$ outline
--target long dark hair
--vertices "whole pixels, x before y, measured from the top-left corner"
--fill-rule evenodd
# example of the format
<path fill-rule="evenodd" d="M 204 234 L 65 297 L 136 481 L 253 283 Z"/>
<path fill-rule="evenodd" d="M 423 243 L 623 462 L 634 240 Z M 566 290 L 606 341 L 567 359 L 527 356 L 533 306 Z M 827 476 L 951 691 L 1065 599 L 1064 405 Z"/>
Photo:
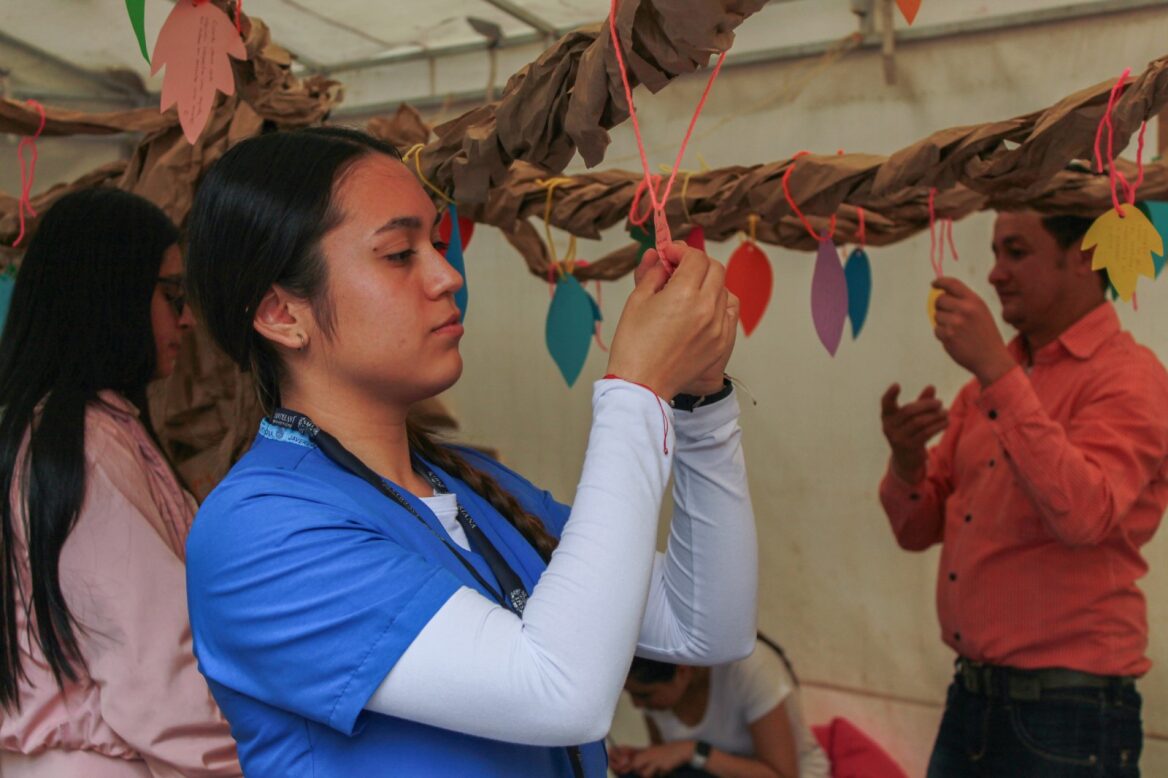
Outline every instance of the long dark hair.
<path fill-rule="evenodd" d="M 337 183 L 359 160 L 378 154 L 401 159 L 396 148 L 357 130 L 331 127 L 272 133 L 245 140 L 226 152 L 207 173 L 199 189 L 189 220 L 188 290 L 198 315 L 217 344 L 239 365 L 253 374 L 266 413 L 280 405 L 280 384 L 285 369 L 275 348 L 252 327 L 256 308 L 274 283 L 308 301 L 327 335 L 334 320 L 327 290 L 327 266 L 320 249 L 323 237 L 340 222 L 341 215 L 333 197 Z M 487 500 L 529 540 L 546 561 L 557 544 L 538 518 L 526 512 L 514 497 L 452 449 L 435 441 L 426 430 L 411 420 L 409 427 L 410 449 L 459 478 Z"/>
<path fill-rule="evenodd" d="M 160 209 L 140 197 L 115 189 L 90 189 L 65 195 L 47 211 L 20 265 L 0 346 L 0 708 L 19 709 L 18 682 L 26 677 L 20 659 L 16 613 L 21 603 L 14 521 L 24 521 L 32 593 L 24 593 L 36 622 L 35 638 L 58 684 L 78 678 L 73 665 L 82 662 L 74 622 L 65 602 L 58 577 L 59 554 L 80 512 L 85 493 L 85 413 L 103 389 L 116 390 L 140 408 L 142 420 L 150 429 L 145 390 L 156 369 L 157 358 L 151 319 L 151 301 L 164 253 L 179 237 L 174 225 Z M 30 439 L 23 462 L 17 462 L 26 433 Z M 20 484 L 15 482 L 17 469 L 24 471 Z"/>

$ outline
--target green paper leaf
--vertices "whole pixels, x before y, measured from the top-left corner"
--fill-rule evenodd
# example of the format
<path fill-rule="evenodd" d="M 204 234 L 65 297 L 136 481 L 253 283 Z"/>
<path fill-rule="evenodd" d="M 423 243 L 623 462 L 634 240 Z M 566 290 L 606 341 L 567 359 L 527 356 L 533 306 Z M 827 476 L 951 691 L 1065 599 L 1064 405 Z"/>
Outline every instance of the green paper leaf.
<path fill-rule="evenodd" d="M 547 315 L 545 333 L 547 348 L 568 385 L 573 386 L 584 365 L 595 329 L 596 313 L 595 303 L 573 276 L 567 276 L 559 281 Z"/>
<path fill-rule="evenodd" d="M 150 63 L 150 57 L 146 39 L 145 24 L 145 0 L 125 0 L 127 10 L 143 56 L 148 64 Z"/>

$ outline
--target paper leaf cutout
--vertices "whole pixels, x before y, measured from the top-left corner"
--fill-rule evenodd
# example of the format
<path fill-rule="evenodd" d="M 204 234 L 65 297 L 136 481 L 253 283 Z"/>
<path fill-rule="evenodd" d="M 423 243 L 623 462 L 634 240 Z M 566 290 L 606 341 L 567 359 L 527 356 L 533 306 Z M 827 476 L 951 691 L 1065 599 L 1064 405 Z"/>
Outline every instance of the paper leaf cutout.
<path fill-rule="evenodd" d="M 1154 226 L 1139 208 L 1128 206 L 1121 217 L 1115 209 L 1108 210 L 1096 220 L 1083 238 L 1082 247 L 1085 251 L 1093 249 L 1092 270 L 1105 269 L 1121 300 L 1130 301 L 1136 290 L 1139 275 L 1155 279 L 1155 265 L 1151 255 L 1164 253 L 1164 242 Z"/>
<path fill-rule="evenodd" d="M 926 306 L 927 313 L 931 327 L 935 329 L 936 325 L 936 303 L 943 293 L 942 289 L 930 288 Z"/>
<path fill-rule="evenodd" d="M 656 242 L 651 220 L 647 221 L 644 226 L 632 225 L 629 231 L 631 236 L 640 246 L 638 252 L 639 257 L 643 259 L 644 253 L 649 249 L 656 247 Z"/>
<path fill-rule="evenodd" d="M 748 336 L 754 331 L 763 316 L 770 299 L 773 283 L 773 275 L 769 261 L 757 244 L 751 241 L 744 241 L 732 254 L 728 262 L 725 278 L 725 286 L 740 299 L 740 319 L 744 332 Z"/>
<path fill-rule="evenodd" d="M 915 20 L 920 8 L 922 0 L 897 0 L 897 4 L 907 23 L 911 26 Z"/>
<path fill-rule="evenodd" d="M 556 290 L 549 308 L 545 328 L 545 337 L 548 350 L 568 385 L 573 386 L 584 365 L 595 329 L 597 307 L 594 302 L 573 276 L 567 276 L 557 281 Z"/>
<path fill-rule="evenodd" d="M 444 212 L 439 224 L 439 232 L 441 241 L 447 244 L 451 243 L 452 228 L 451 211 L 453 211 L 457 220 L 459 234 L 461 238 L 461 248 L 464 253 L 473 235 L 475 223 L 472 219 L 458 215 L 456 207 L 451 203 Z"/>
<path fill-rule="evenodd" d="M 819 244 L 811 288 L 811 312 L 816 331 L 821 342 L 833 357 L 838 349 L 849 310 L 847 281 L 837 248 L 831 238 L 825 236 Z"/>
<path fill-rule="evenodd" d="M 694 225 L 685 238 L 685 243 L 691 247 L 705 252 L 705 244 L 704 229 L 698 225 Z"/>
<path fill-rule="evenodd" d="M 175 3 L 161 30 L 153 51 L 152 76 L 166 67 L 162 90 L 160 110 L 164 111 L 177 104 L 180 122 L 186 139 L 194 145 L 205 126 L 214 104 L 216 90 L 228 95 L 235 94 L 235 83 L 230 58 L 247 59 L 246 49 L 231 19 L 215 5 L 208 2 L 195 5 L 184 0 Z"/>
<path fill-rule="evenodd" d="M 1158 201 L 1144 201 L 1136 205 L 1148 217 L 1166 245 L 1168 247 L 1168 202 Z M 1168 262 L 1168 258 L 1162 253 L 1153 257 L 1157 279 Z"/>
<path fill-rule="evenodd" d="M 455 300 L 464 321 L 468 305 L 468 287 L 463 250 L 465 243 L 462 239 L 460 231 L 462 220 L 458 215 L 454 204 L 450 204 L 444 218 L 448 218 L 453 215 L 451 222 L 451 234 L 449 238 L 444 240 L 449 243 L 445 253 L 446 260 L 460 275 L 463 281 L 462 285 L 455 294 Z"/>
<path fill-rule="evenodd" d="M 145 23 L 145 0 L 125 0 L 126 8 L 142 54 L 148 64 L 150 63 L 150 57 L 146 40 Z"/>
<path fill-rule="evenodd" d="M 0 334 L 2 334 L 10 306 L 15 282 L 15 275 L 11 272 L 4 272 L 0 274 Z"/>
<path fill-rule="evenodd" d="M 848 306 L 848 317 L 850 321 L 853 338 L 857 338 L 865 322 L 870 303 L 872 282 L 871 270 L 869 257 L 863 248 L 855 248 L 849 256 L 844 269 L 847 284 Z"/>

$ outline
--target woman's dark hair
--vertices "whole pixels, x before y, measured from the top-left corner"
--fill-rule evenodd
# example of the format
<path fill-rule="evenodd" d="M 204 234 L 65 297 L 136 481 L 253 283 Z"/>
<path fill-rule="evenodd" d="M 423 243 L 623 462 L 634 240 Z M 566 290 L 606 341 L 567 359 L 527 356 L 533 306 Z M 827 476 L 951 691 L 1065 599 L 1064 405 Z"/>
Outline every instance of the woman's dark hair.
<path fill-rule="evenodd" d="M 648 684 L 670 682 L 675 676 L 679 665 L 640 657 L 633 658 L 628 675 L 631 679 L 639 683 Z M 776 653 L 785 666 L 797 687 L 799 682 L 792 665 L 782 648 L 774 641 L 759 631 L 756 638 Z"/>
<path fill-rule="evenodd" d="M 401 159 L 396 148 L 362 132 L 346 128 L 328 127 L 273 133 L 245 140 L 226 152 L 208 171 L 199 189 L 189 221 L 188 290 L 196 310 L 215 341 L 239 366 L 252 373 L 266 413 L 280 405 L 280 385 L 285 368 L 275 348 L 252 327 L 256 308 L 274 283 L 308 301 L 327 336 L 334 321 L 328 292 L 327 266 L 320 249 L 323 237 L 340 223 L 341 214 L 334 198 L 338 182 L 360 160 L 378 154 Z M 451 473 L 482 495 L 527 538 L 546 560 L 557 544 L 538 519 L 525 511 L 515 499 L 486 474 L 474 468 L 452 449 L 438 443 L 413 421 L 408 429 L 411 450 Z"/>
<path fill-rule="evenodd" d="M 35 617 L 34 637 L 59 685 L 77 678 L 73 663 L 82 662 L 76 636 L 78 628 L 64 601 L 58 575 L 59 554 L 81 510 L 86 488 L 85 419 L 87 406 L 98 401 L 100 390 L 115 390 L 137 405 L 150 433 L 145 388 L 155 374 L 157 358 L 151 319 L 151 302 L 165 250 L 177 243 L 178 231 L 162 210 L 140 197 L 117 189 L 88 189 L 65 195 L 46 212 L 19 268 L 0 345 L 0 671 L 0 708 L 19 709 L 18 682 L 24 676 L 15 616 L 23 598 Z M 31 579 L 31 593 L 21 591 L 14 524 L 23 520 Z M 30 436 L 25 456 L 18 460 L 26 434 Z"/>

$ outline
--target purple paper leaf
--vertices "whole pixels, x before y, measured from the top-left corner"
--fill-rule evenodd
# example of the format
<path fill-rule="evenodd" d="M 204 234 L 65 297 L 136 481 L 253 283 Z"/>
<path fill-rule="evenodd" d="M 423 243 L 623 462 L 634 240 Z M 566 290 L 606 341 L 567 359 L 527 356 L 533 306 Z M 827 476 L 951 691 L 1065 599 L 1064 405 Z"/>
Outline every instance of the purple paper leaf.
<path fill-rule="evenodd" d="M 819 244 L 811 289 L 811 307 L 813 320 L 819 339 L 830 354 L 834 356 L 839 346 L 848 314 L 848 289 L 846 276 L 836 247 L 830 238 L 825 237 Z"/>

